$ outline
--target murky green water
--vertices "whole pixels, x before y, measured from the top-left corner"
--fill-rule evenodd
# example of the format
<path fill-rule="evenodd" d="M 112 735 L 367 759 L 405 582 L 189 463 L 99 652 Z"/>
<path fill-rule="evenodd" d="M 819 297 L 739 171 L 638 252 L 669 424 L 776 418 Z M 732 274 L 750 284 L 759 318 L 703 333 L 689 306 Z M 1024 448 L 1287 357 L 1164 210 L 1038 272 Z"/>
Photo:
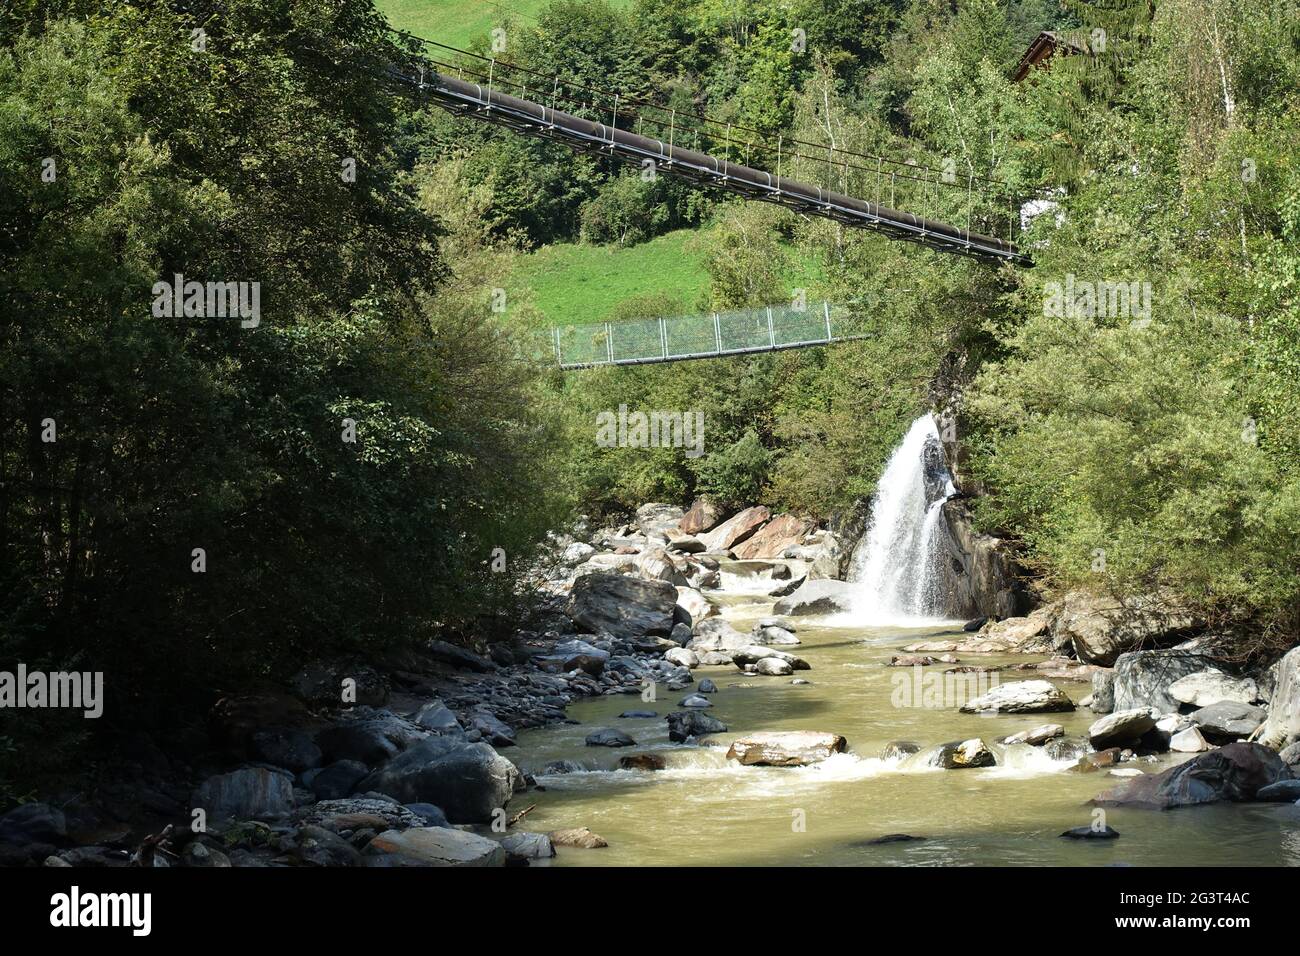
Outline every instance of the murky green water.
<path fill-rule="evenodd" d="M 1048 759 L 1039 748 L 995 746 L 995 739 L 1042 722 L 1062 723 L 1069 733 L 1082 733 L 1094 717 L 1088 710 L 1067 714 L 980 717 L 946 709 L 894 705 L 897 670 L 882 666 L 902 645 L 956 628 L 878 629 L 836 627 L 804 618 L 798 624 L 802 646 L 786 648 L 810 661 L 813 670 L 796 673 L 812 685 L 794 686 L 788 678 L 741 675 L 736 668 L 699 668 L 695 679 L 711 677 L 719 686 L 711 713 L 729 726 L 724 741 L 758 730 L 810 730 L 840 733 L 849 741 L 849 752 L 807 768 L 744 767 L 725 758 L 726 745 L 710 747 L 669 743 L 664 718 L 686 692 L 660 691 L 658 702 L 644 705 L 638 696 L 611 696 L 575 704 L 568 712 L 581 723 L 525 733 L 510 757 L 529 771 L 565 757 L 601 771 L 541 777 L 547 791 L 524 794 L 515 802 L 538 804 L 523 824 L 530 831 L 585 826 L 609 840 L 608 849 L 561 849 L 554 865 L 1107 865 L 1300 865 L 1300 807 L 1289 805 L 1222 805 L 1162 812 L 1109 809 L 1106 822 L 1122 834 L 1117 841 L 1073 841 L 1058 837 L 1063 830 L 1093 822 L 1087 800 L 1120 781 L 1105 770 L 1080 774 Z M 920 766 L 921 761 L 883 762 L 877 756 L 888 741 L 907 738 L 925 746 L 977 736 L 995 747 L 998 768 L 943 770 Z M 743 632 L 772 609 L 767 600 L 726 595 L 726 616 Z M 637 740 L 637 748 L 586 748 L 585 734 L 604 726 L 619 727 Z M 647 750 L 663 755 L 669 767 L 659 772 L 615 771 L 620 756 Z M 920 841 L 866 846 L 871 839 L 897 832 L 926 838 Z M 617 719 L 619 712 L 644 708 L 659 711 L 657 719 Z M 1089 691 L 1083 682 L 1058 681 L 1076 702 Z M 971 655 L 963 663 L 1000 663 L 1009 659 Z M 1156 773 L 1169 763 L 1124 764 Z"/>

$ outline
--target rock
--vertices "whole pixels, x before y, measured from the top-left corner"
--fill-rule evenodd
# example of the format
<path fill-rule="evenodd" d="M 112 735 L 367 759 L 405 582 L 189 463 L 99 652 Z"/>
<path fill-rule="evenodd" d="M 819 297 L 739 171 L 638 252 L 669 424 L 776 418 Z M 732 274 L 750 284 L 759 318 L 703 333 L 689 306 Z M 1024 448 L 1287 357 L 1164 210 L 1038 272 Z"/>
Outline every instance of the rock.
<path fill-rule="evenodd" d="M 906 842 L 922 841 L 927 838 L 901 833 L 895 833 L 893 834 L 888 834 L 865 841 L 865 845 L 882 845 Z"/>
<path fill-rule="evenodd" d="M 619 758 L 619 768 L 624 770 L 655 771 L 666 769 L 666 760 L 658 754 L 644 753 L 625 756 Z"/>
<path fill-rule="evenodd" d="M 552 858 L 557 854 L 549 836 L 543 833 L 525 832 L 516 832 L 505 836 L 501 841 L 502 848 L 506 851 L 508 858 L 515 860 L 531 860 Z"/>
<path fill-rule="evenodd" d="M 1114 696 L 1115 673 L 1113 669 L 1097 670 L 1091 675 L 1092 689 L 1091 699 L 1088 705 L 1095 713 L 1104 714 L 1112 712 L 1114 708 Z"/>
<path fill-rule="evenodd" d="M 1209 745 L 1197 727 L 1190 727 L 1176 732 L 1170 736 L 1169 747 L 1171 751 L 1182 753 L 1200 753 L 1209 749 Z"/>
<path fill-rule="evenodd" d="M 210 777 L 201 784 L 192 797 L 192 807 L 204 809 L 210 819 L 216 820 L 229 818 L 263 820 L 277 819 L 286 816 L 294 809 L 292 777 L 286 773 L 279 773 L 263 768 L 244 768 L 233 772 Z"/>
<path fill-rule="evenodd" d="M 264 693 L 221 698 L 214 706 L 209 717 L 209 730 L 215 744 L 229 757 L 236 760 L 254 759 L 252 740 L 255 733 L 269 729 L 299 729 L 313 732 L 322 726 L 323 722 L 311 714 L 301 700 L 281 693 Z M 338 701 L 338 691 L 335 687 L 332 699 Z"/>
<path fill-rule="evenodd" d="M 1150 708 L 1136 708 L 1117 712 L 1105 716 L 1096 721 L 1089 727 L 1088 736 L 1093 747 L 1100 750 L 1116 745 L 1136 742 L 1144 735 L 1155 728 L 1156 720 Z"/>
<path fill-rule="evenodd" d="M 342 760 L 356 760 L 372 767 L 384 763 L 408 747 L 428 736 L 426 731 L 386 710 L 374 710 L 368 707 L 356 707 L 338 723 L 318 733 L 316 739 L 326 762 Z"/>
<path fill-rule="evenodd" d="M 795 616 L 832 614 L 849 610 L 852 604 L 853 585 L 846 582 L 828 579 L 807 580 L 793 593 L 780 599 L 774 606 L 775 612 L 781 615 Z"/>
<path fill-rule="evenodd" d="M 1059 737 L 1048 740 L 1043 746 L 1043 751 L 1051 759 L 1055 761 L 1076 761 L 1088 751 L 1089 744 L 1087 740 L 1081 737 Z"/>
<path fill-rule="evenodd" d="M 767 676 L 790 676 L 794 669 L 789 662 L 776 658 L 766 657 L 761 659 L 755 664 L 756 673 Z"/>
<path fill-rule="evenodd" d="M 307 782 L 308 787 L 318 800 L 331 800 L 344 798 L 355 792 L 355 788 L 369 772 L 368 766 L 358 761 L 350 760 L 342 760 L 335 762 L 313 774 Z"/>
<path fill-rule="evenodd" d="M 674 643 L 679 646 L 684 646 L 692 640 L 693 636 L 693 630 L 691 626 L 681 622 L 675 623 L 668 639 L 659 638 L 655 640 L 662 642 L 666 640 L 670 643 Z"/>
<path fill-rule="evenodd" d="M 718 688 L 713 680 L 706 678 L 699 682 L 698 691 L 702 694 L 715 694 L 718 692 Z"/>
<path fill-rule="evenodd" d="M 770 518 L 770 512 L 766 507 L 756 506 L 744 510 L 701 536 L 706 546 L 708 552 L 726 552 L 752 535 Z"/>
<path fill-rule="evenodd" d="M 1056 724 L 1045 724 L 1016 733 L 1005 738 L 1004 744 L 1017 744 L 1022 743 L 1034 746 L 1041 746 L 1050 740 L 1064 735 L 1064 729 L 1062 725 Z"/>
<path fill-rule="evenodd" d="M 697 554 L 706 551 L 706 545 L 699 538 L 677 530 L 671 530 L 667 532 L 669 550 L 686 554 Z"/>
<path fill-rule="evenodd" d="M 1259 739 L 1269 746 L 1280 749 L 1300 740 L 1300 646 L 1291 650 L 1275 664 L 1272 670 L 1273 678 L 1273 689 L 1270 696 L 1271 704 L 1268 717 Z"/>
<path fill-rule="evenodd" d="M 1120 655 L 1114 663 L 1113 710 L 1126 710 L 1141 707 L 1153 707 L 1159 714 L 1178 710 L 1180 702 L 1168 694 L 1170 686 L 1181 678 L 1206 669 L 1208 659 L 1198 653 L 1175 649 L 1130 652 Z"/>
<path fill-rule="evenodd" d="M 1048 636 L 1055 608 L 1038 609 L 1029 615 L 1022 617 L 1012 617 L 988 624 L 982 632 L 987 639 L 1004 641 L 1010 646 L 1023 650 L 1032 649 L 1043 652 L 1051 651 L 1051 642 Z"/>
<path fill-rule="evenodd" d="M 700 660 L 693 650 L 686 648 L 672 648 L 665 653 L 664 658 L 667 661 L 678 666 L 693 669 L 700 666 Z"/>
<path fill-rule="evenodd" d="M 1294 803 L 1300 800 L 1300 780 L 1294 779 L 1285 779 L 1263 786 L 1256 792 L 1255 799 L 1264 802 L 1283 802 Z"/>
<path fill-rule="evenodd" d="M 692 694 L 685 697 L 677 703 L 679 707 L 698 708 L 708 708 L 712 707 L 712 703 L 704 696 L 700 694 Z"/>
<path fill-rule="evenodd" d="M 1093 840 L 1098 839 L 1114 839 L 1120 836 L 1119 832 L 1107 825 L 1103 825 L 1100 829 L 1092 826 L 1081 826 L 1063 832 L 1060 836 L 1064 838 Z"/>
<path fill-rule="evenodd" d="M 612 573 L 595 573 L 581 577 L 574 584 L 567 612 L 575 624 L 591 632 L 606 632 L 616 638 L 628 639 L 650 634 L 669 634 L 674 626 L 673 611 L 676 605 L 677 593 L 675 586 L 665 581 L 653 581 Z"/>
<path fill-rule="evenodd" d="M 587 735 L 585 739 L 586 746 L 619 747 L 634 746 L 637 742 L 628 735 L 614 728 L 602 728 Z"/>
<path fill-rule="evenodd" d="M 596 553 L 596 549 L 590 545 L 582 542 L 573 542 L 566 547 L 561 555 L 560 561 L 567 566 L 574 567 L 588 560 Z"/>
<path fill-rule="evenodd" d="M 579 828 L 563 829 L 551 831 L 548 835 L 551 842 L 556 846 L 590 849 L 609 847 L 607 841 L 586 827 Z"/>
<path fill-rule="evenodd" d="M 743 765 L 782 766 L 803 766 L 824 760 L 836 753 L 843 752 L 847 746 L 845 738 L 836 734 L 800 731 L 796 732 L 770 732 L 758 733 L 733 741 L 727 754 L 727 758 L 737 760 Z"/>
<path fill-rule="evenodd" d="M 711 602 L 699 591 L 693 588 L 685 586 L 678 586 L 676 606 L 686 617 L 685 623 L 693 629 L 702 622 L 717 614 L 717 610 Z"/>
<path fill-rule="evenodd" d="M 697 498 L 678 523 L 678 528 L 686 534 L 695 535 L 708 531 L 715 527 L 722 518 L 723 512 L 715 503 L 705 498 Z"/>
<path fill-rule="evenodd" d="M 676 559 L 664 548 L 648 547 L 635 559 L 635 565 L 641 578 L 653 581 L 664 581 L 676 586 L 686 586 L 689 582 L 684 570 L 686 565 L 679 566 Z"/>
<path fill-rule="evenodd" d="M 669 731 L 669 740 L 682 743 L 691 737 L 701 737 L 708 734 L 723 733 L 729 729 L 723 722 L 699 710 L 691 710 L 671 713 L 666 717 Z"/>
<path fill-rule="evenodd" d="M 617 717 L 630 719 L 634 718 L 639 719 L 646 719 L 655 718 L 658 716 L 656 711 L 644 710 L 633 710 L 620 713 Z"/>
<path fill-rule="evenodd" d="M 1074 590 L 1066 595 L 1055 623 L 1055 633 L 1058 638 L 1069 638 L 1080 661 L 1106 666 L 1113 666 L 1121 654 L 1132 651 L 1142 644 L 1163 641 L 1171 642 L 1195 624 L 1191 614 L 1159 595 L 1138 596 L 1122 602 L 1108 595 L 1096 595 Z"/>
<path fill-rule="evenodd" d="M 811 522 L 784 513 L 774 518 L 744 541 L 732 549 L 739 560 L 770 559 L 779 559 L 787 548 L 799 546 L 805 534 L 812 526 Z"/>
<path fill-rule="evenodd" d="M 750 644 L 737 649 L 732 654 L 733 662 L 739 666 L 743 667 L 750 664 L 757 664 L 764 660 L 778 660 L 789 666 L 789 670 L 810 670 L 810 666 L 805 660 L 790 653 L 772 647 Z"/>
<path fill-rule="evenodd" d="M 941 745 L 938 751 L 930 760 L 931 765 L 948 769 L 958 769 L 996 766 L 996 760 L 993 753 L 983 741 L 977 738 L 961 741 L 951 742 Z"/>
<path fill-rule="evenodd" d="M 1290 767 L 1294 775 L 1300 778 L 1300 741 L 1285 747 L 1279 754 L 1280 758 Z"/>
<path fill-rule="evenodd" d="M 1146 774 L 1128 780 L 1101 794 L 1092 802 L 1100 806 L 1130 806 L 1152 809 L 1163 809 L 1225 801 L 1247 801 L 1255 799 L 1260 789 L 1289 777 L 1289 772 L 1276 753 L 1260 744 L 1237 742 L 1200 755 L 1180 765 L 1158 774 Z"/>
<path fill-rule="evenodd" d="M 456 731 L 460 729 L 460 725 L 456 715 L 439 700 L 435 699 L 423 704 L 415 714 L 413 720 L 419 726 L 427 730 L 438 733 L 447 733 Z"/>
<path fill-rule="evenodd" d="M 301 861 L 309 865 L 325 867 L 362 865 L 362 854 L 346 840 L 335 833 L 316 825 L 307 825 L 300 828 L 293 837 L 296 847 L 294 855 Z"/>
<path fill-rule="evenodd" d="M 575 761 L 569 760 L 557 760 L 546 763 L 539 772 L 542 775 L 549 775 L 586 772 L 587 768 Z"/>
<path fill-rule="evenodd" d="M 880 757 L 881 761 L 897 761 L 920 752 L 920 745 L 912 741 L 899 740 L 887 743 L 881 752 Z"/>
<path fill-rule="evenodd" d="M 938 658 L 926 655 L 894 655 L 885 666 L 890 667 L 918 667 L 931 666 L 941 662 Z"/>
<path fill-rule="evenodd" d="M 490 660 L 464 648 L 439 640 L 432 640 L 426 645 L 425 649 L 429 656 L 438 661 L 459 670 L 467 670 L 477 672 L 491 672 L 497 670 L 497 665 Z"/>
<path fill-rule="evenodd" d="M 1198 709 L 1190 715 L 1193 722 L 1209 742 L 1222 743 L 1251 736 L 1263 723 L 1267 715 L 1263 709 L 1246 704 L 1223 701 Z"/>
<path fill-rule="evenodd" d="M 366 849 L 366 856 L 377 857 L 387 866 L 459 866 L 492 867 L 505 865 L 507 852 L 501 844 L 469 832 L 439 827 L 428 827 L 386 831 L 373 838 Z"/>
<path fill-rule="evenodd" d="M 1234 678 L 1216 669 L 1207 669 L 1180 678 L 1168 686 L 1167 695 L 1181 703 L 1201 707 L 1224 701 L 1249 705 L 1259 698 L 1259 689 L 1255 681 L 1248 678 Z"/>
<path fill-rule="evenodd" d="M 803 561 L 808 567 L 807 576 L 808 580 L 829 579 L 843 579 L 844 565 L 848 557 L 839 537 L 827 530 L 814 531 L 806 537 L 804 544 L 786 549 L 781 556 L 786 559 Z"/>
<path fill-rule="evenodd" d="M 493 811 L 506 805 L 514 791 L 523 784 L 516 766 L 484 743 L 468 743 L 454 738 L 432 737 L 419 742 L 367 777 L 359 787 L 364 791 L 374 791 L 391 796 L 403 803 L 427 802 L 441 807 L 452 823 L 485 823 L 492 821 Z"/>
<path fill-rule="evenodd" d="M 802 643 L 791 628 L 773 624 L 764 624 L 761 620 L 753 629 L 751 633 L 751 643 L 765 645 L 797 645 Z"/>
<path fill-rule="evenodd" d="M 427 803 L 412 803 L 405 805 L 405 808 L 422 819 L 424 826 L 432 826 L 448 827 L 452 825 L 441 808 Z"/>
<path fill-rule="evenodd" d="M 639 507 L 636 511 L 636 525 L 644 535 L 648 535 L 665 533 L 670 529 L 678 529 L 681 521 L 686 517 L 683 509 L 675 505 L 659 503 L 647 503 Z"/>
<path fill-rule="evenodd" d="M 65 815 L 61 810 L 44 803 L 32 802 L 17 807 L 0 816 L 0 843 L 21 846 L 32 844 L 61 844 L 67 835 L 67 823 Z"/>
<path fill-rule="evenodd" d="M 991 620 L 987 617 L 978 617 L 967 621 L 963 626 L 962 630 L 965 632 L 978 632 Z"/>
<path fill-rule="evenodd" d="M 751 644 L 749 637 L 736 630 L 729 622 L 719 616 L 705 621 L 694 629 L 694 636 L 687 647 L 697 652 L 716 651 L 731 652 Z"/>
<path fill-rule="evenodd" d="M 192 840 L 181 850 L 181 859 L 185 866 L 215 868 L 231 868 L 230 858 L 223 852 L 214 846 L 210 846 L 201 840 Z"/>
<path fill-rule="evenodd" d="M 495 747 L 506 747 L 515 745 L 515 730 L 500 720 L 491 712 L 484 710 L 477 710 L 469 715 L 469 719 L 472 729 L 477 730 L 483 738 Z"/>
<path fill-rule="evenodd" d="M 379 831 L 392 829 L 427 826 L 425 819 L 420 815 L 395 802 L 371 797 L 358 797 L 349 799 L 325 800 L 297 811 L 294 818 L 301 824 L 317 826 L 334 833 L 348 832 L 366 829 Z"/>
<path fill-rule="evenodd" d="M 1029 713 L 1074 711 L 1074 705 L 1068 696 L 1053 684 L 1042 679 L 1001 684 L 984 694 L 962 705 L 960 709 L 962 713 Z"/>

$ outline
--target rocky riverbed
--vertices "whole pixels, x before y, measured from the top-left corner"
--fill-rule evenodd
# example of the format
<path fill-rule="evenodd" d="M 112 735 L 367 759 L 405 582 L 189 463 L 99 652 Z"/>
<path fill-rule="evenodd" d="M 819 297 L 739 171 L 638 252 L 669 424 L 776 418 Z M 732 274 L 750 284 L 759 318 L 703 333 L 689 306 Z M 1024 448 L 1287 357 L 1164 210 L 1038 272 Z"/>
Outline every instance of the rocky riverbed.
<path fill-rule="evenodd" d="M 1069 594 L 1023 617 L 883 630 L 854 624 L 845 542 L 805 520 L 755 507 L 729 515 L 698 501 L 690 510 L 648 504 L 626 525 L 559 536 L 554 561 L 539 569 L 538 624 L 501 642 L 470 647 L 442 640 L 382 659 L 310 666 L 285 686 L 224 698 L 184 745 L 141 737 L 125 742 L 126 759 L 88 788 L 46 795 L 0 817 L 0 859 L 9 864 L 60 866 L 366 866 L 738 862 L 1085 862 L 1049 837 L 1080 825 L 1122 833 L 1137 861 L 1226 862 L 1270 846 L 1277 862 L 1300 863 L 1299 650 L 1253 671 L 1225 666 L 1213 636 L 1158 600 L 1128 605 Z M 1175 839 L 1159 810 L 1193 804 L 1200 842 Z"/>

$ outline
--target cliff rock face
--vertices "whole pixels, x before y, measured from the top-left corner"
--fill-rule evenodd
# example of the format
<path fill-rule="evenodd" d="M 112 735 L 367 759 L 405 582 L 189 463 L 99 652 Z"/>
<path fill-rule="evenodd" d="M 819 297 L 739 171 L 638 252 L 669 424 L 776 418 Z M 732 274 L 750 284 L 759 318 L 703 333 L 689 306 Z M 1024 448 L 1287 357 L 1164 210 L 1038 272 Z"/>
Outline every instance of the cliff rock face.
<path fill-rule="evenodd" d="M 1023 583 L 1017 579 L 1014 563 L 1002 539 L 978 533 L 973 528 L 969 512 L 963 499 L 952 499 L 943 504 L 942 540 L 946 554 L 935 565 L 945 602 L 946 612 L 954 617 L 1015 617 L 1027 614 L 1034 604 Z"/>

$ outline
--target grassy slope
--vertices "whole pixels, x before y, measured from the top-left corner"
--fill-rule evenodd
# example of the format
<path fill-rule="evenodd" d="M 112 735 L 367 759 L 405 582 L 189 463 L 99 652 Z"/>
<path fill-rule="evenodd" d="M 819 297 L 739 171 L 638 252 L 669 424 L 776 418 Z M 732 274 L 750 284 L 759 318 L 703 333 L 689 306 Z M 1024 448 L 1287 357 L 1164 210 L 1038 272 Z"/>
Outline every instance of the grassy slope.
<path fill-rule="evenodd" d="M 375 0 L 376 8 L 386 16 L 394 28 L 407 31 L 417 36 L 464 49 L 475 39 L 487 40 L 491 30 L 512 20 L 529 22 L 551 1 L 549 0 L 436 0 Z M 631 0 L 613 0 L 615 5 L 622 5 Z"/>

